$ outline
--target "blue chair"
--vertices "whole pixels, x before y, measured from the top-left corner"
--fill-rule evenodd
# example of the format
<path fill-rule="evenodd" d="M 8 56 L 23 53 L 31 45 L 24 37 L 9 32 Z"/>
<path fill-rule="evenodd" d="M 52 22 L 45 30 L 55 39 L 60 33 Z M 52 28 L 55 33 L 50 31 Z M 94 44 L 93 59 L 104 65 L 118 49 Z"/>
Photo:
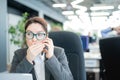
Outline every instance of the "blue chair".
<path fill-rule="evenodd" d="M 83 49 L 85 52 L 89 52 L 89 46 L 88 48 L 89 44 L 89 37 L 87 36 L 82 36 L 84 35 L 80 36 L 80 37 L 82 41 Z"/>
<path fill-rule="evenodd" d="M 80 37 L 76 34 L 72 32 L 66 31 L 60 31 L 56 32 L 51 32 L 49 33 L 49 37 L 53 39 L 54 45 L 57 46 L 61 47 L 65 49 L 65 51 L 69 64 L 69 66 L 74 78 L 74 80 L 86 80 L 86 74 L 84 62 L 83 50 Z"/>

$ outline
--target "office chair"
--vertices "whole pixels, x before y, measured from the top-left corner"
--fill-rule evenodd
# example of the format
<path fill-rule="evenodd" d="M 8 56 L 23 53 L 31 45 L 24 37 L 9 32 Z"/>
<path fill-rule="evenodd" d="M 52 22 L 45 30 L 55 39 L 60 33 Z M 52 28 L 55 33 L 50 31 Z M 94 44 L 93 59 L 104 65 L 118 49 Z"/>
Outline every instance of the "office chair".
<path fill-rule="evenodd" d="M 120 61 L 119 63 L 120 59 L 120 36 L 116 37 L 112 37 L 108 38 L 100 39 L 99 43 L 101 56 L 102 58 L 102 62 L 105 69 L 105 75 L 106 79 L 104 80 L 120 80 L 120 75 L 118 74 L 120 71 Z"/>
<path fill-rule="evenodd" d="M 56 32 L 51 32 L 49 33 L 49 37 L 53 39 L 54 45 L 57 46 L 61 47 L 65 49 L 65 51 L 69 64 L 69 66 L 74 78 L 74 80 L 86 80 L 86 74 L 85 70 L 84 61 L 83 50 L 80 37 L 76 34 L 72 32 L 66 31 L 58 31 Z"/>

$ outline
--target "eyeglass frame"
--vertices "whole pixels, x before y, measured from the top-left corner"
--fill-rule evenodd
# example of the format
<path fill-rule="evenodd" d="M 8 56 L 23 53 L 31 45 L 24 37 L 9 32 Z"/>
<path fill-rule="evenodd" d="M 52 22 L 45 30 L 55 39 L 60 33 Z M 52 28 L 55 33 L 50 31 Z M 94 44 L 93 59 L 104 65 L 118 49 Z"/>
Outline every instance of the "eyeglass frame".
<path fill-rule="evenodd" d="M 29 39 L 30 40 L 34 38 L 35 36 L 37 40 L 42 40 L 46 38 L 47 34 L 44 32 L 39 32 L 36 34 L 31 31 L 26 31 L 25 33 L 25 37 Z M 44 37 L 43 39 L 38 39 L 37 35 L 38 35 L 38 33 L 42 34 L 41 33 L 45 36 Z M 30 38 L 26 37 L 26 33 L 28 32 L 32 33 L 33 37 L 32 35 L 32 38 Z"/>

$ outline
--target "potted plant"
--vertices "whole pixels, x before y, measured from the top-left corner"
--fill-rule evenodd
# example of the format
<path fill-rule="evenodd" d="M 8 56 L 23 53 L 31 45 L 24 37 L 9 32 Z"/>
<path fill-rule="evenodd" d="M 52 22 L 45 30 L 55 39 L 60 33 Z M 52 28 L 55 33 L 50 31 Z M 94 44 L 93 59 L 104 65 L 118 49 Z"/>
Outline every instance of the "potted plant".
<path fill-rule="evenodd" d="M 22 18 L 21 19 L 17 24 L 18 25 L 11 25 L 8 31 L 11 35 L 11 39 L 10 37 L 11 44 L 12 43 L 19 46 L 20 47 L 24 47 L 25 45 L 24 33 L 25 32 L 24 27 L 24 26 L 29 14 L 26 12 L 22 14 Z"/>

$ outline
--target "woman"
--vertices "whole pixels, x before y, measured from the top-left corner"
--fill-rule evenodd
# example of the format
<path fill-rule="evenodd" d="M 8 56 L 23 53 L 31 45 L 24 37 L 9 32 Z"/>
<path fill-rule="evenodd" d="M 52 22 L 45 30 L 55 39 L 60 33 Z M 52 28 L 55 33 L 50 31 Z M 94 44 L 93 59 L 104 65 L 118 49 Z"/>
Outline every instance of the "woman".
<path fill-rule="evenodd" d="M 14 55 L 10 72 L 17 73 L 32 73 L 33 77 L 33 80 L 73 80 L 73 77 L 69 68 L 66 56 L 64 51 L 65 50 L 59 47 L 54 47 L 52 39 L 51 39 L 48 37 L 47 24 L 45 20 L 39 17 L 35 17 L 28 19 L 28 20 L 25 25 L 25 32 L 26 42 L 28 47 L 23 49 L 16 50 Z M 45 56 L 45 60 L 44 58 Z M 45 70 L 45 74 L 44 72 Z"/>

